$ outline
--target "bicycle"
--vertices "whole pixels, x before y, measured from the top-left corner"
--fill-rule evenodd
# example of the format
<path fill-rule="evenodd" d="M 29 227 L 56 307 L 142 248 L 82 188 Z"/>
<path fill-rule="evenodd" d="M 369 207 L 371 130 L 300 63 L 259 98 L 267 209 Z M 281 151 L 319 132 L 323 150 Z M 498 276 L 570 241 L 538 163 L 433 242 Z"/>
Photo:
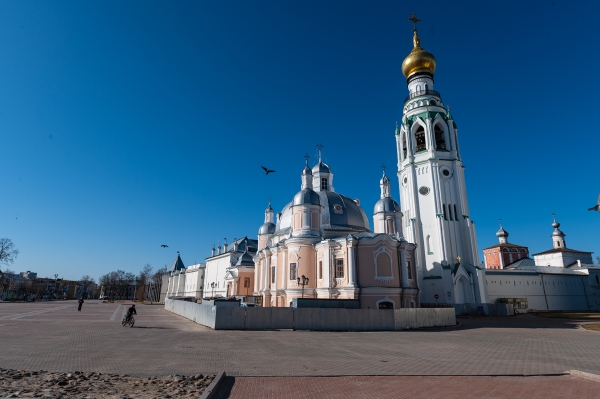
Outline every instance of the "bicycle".
<path fill-rule="evenodd" d="M 125 326 L 129 325 L 129 327 L 133 327 L 135 322 L 133 316 L 127 317 L 128 316 L 124 316 L 122 322 L 122 326 Z"/>

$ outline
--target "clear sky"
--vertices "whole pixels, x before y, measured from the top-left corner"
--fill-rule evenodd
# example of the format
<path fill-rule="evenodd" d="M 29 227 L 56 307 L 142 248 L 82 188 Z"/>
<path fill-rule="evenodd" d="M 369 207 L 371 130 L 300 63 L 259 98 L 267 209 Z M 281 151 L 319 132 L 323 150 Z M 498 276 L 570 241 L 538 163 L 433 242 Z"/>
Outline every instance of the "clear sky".
<path fill-rule="evenodd" d="M 599 74 L 600 2 L 570 0 L 473 2 L 423 1 L 272 1 L 4 1 L 0 3 L 0 237 L 10 237 L 21 253 L 11 269 L 76 279 L 87 273 L 95 277 L 117 268 L 137 273 L 146 262 L 157 268 L 173 262 L 179 250 L 186 265 L 205 260 L 216 241 L 257 235 L 269 196 L 277 212 L 298 192 L 305 153 L 315 156 L 315 143 L 323 142 L 325 159 L 335 173 L 335 190 L 360 200 L 369 217 L 379 194 L 380 165 L 385 163 L 391 176 L 397 169 L 394 128 L 400 119 L 407 86 L 399 66 L 412 47 L 412 24 L 406 20 L 414 11 L 420 19 L 421 45 L 436 56 L 435 88 L 450 107 L 458 126 L 472 218 L 476 223 L 480 250 L 497 242 L 498 218 L 502 218 L 511 242 L 529 246 L 532 254 L 551 248 L 552 212 L 556 213 L 569 247 L 600 254 L 600 214 L 587 211 L 600 193 L 598 117 Z M 260 165 L 278 170 L 266 177 Z M 393 193 L 398 201 L 398 181 L 394 178 Z"/>

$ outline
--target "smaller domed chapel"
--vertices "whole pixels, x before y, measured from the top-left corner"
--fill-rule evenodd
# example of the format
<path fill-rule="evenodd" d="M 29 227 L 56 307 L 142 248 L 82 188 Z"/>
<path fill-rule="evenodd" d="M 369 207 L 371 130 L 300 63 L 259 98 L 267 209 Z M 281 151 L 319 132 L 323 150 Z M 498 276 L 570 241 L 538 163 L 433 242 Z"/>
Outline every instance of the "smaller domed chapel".
<path fill-rule="evenodd" d="M 380 181 L 381 197 L 375 205 L 373 215 L 374 231 L 370 230 L 368 217 L 358 201 L 336 192 L 333 186 L 333 174 L 328 165 L 323 162 L 319 153 L 319 162 L 311 169 L 307 161 L 301 173 L 301 188 L 279 214 L 276 223 L 270 203 L 265 212 L 265 222 L 258 230 L 258 249 L 255 256 L 254 295 L 263 296 L 263 306 L 288 307 L 294 298 L 359 299 L 363 309 L 390 309 L 419 306 L 419 296 L 414 259 L 415 245 L 406 241 L 401 235 L 402 217 L 399 204 L 391 197 L 391 183 L 384 171 Z"/>

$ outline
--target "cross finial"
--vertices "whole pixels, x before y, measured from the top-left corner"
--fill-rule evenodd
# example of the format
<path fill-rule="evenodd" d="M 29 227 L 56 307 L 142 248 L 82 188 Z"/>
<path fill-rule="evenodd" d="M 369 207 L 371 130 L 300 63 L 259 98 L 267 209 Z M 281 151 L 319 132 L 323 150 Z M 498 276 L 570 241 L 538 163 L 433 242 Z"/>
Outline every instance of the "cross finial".
<path fill-rule="evenodd" d="M 413 30 L 416 31 L 417 31 L 417 25 L 416 27 L 417 22 L 418 22 L 422 21 L 416 17 L 414 13 L 411 14 L 413 15 L 409 18 L 407 19 L 412 22 L 413 22 L 414 27 Z"/>
<path fill-rule="evenodd" d="M 321 143 L 320 141 L 316 146 L 318 150 L 319 162 L 319 164 L 322 160 L 322 151 L 321 151 L 324 147 Z"/>
<path fill-rule="evenodd" d="M 458 263 L 462 262 L 461 261 L 461 257 L 460 256 L 456 256 L 458 257 L 456 258 Z"/>
<path fill-rule="evenodd" d="M 310 157 L 310 156 L 307 152 L 303 157 L 305 158 L 306 162 L 307 166 L 308 165 L 308 161 Z"/>
<path fill-rule="evenodd" d="M 499 219 L 500 223 L 500 227 L 502 228 L 502 219 L 501 218 Z"/>
<path fill-rule="evenodd" d="M 555 222 L 556 222 L 556 218 L 555 213 L 552 213 L 554 221 Z"/>
<path fill-rule="evenodd" d="M 270 206 L 271 204 L 271 202 L 272 198 L 270 197 L 268 197 L 268 202 Z"/>
<path fill-rule="evenodd" d="M 384 173 L 385 173 L 386 169 L 387 168 L 385 164 L 382 164 L 381 167 Z"/>

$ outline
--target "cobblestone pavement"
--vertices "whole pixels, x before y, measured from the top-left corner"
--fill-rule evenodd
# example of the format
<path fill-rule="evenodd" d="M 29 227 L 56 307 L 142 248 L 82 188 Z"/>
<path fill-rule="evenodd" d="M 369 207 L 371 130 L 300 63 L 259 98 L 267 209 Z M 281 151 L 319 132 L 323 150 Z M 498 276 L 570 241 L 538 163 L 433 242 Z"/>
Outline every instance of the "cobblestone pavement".
<path fill-rule="evenodd" d="M 415 399 L 449 399 L 482 398 L 507 399 L 522 398 L 534 399 L 573 398 L 584 399 L 599 398 L 600 382 L 571 376 L 500 377 L 396 376 L 391 377 L 373 376 L 348 376 L 344 377 L 227 377 L 215 399 L 251 399 L 255 398 L 288 399 L 326 398 L 331 399 L 388 399 L 410 398 Z"/>
<path fill-rule="evenodd" d="M 389 332 L 228 331 L 215 331 L 165 311 L 161 306 L 139 305 L 134 328 L 122 327 L 120 321 L 128 305 L 87 301 L 79 313 L 75 300 L 41 303 L 0 303 L 0 368 L 35 371 L 44 370 L 59 372 L 98 372 L 142 376 L 214 374 L 222 370 L 233 376 L 313 376 L 386 375 L 438 376 L 449 375 L 526 375 L 559 374 L 572 369 L 600 374 L 600 333 L 579 328 L 579 321 L 537 317 L 528 315 L 506 318 L 460 319 L 462 325 L 458 328 Z"/>

